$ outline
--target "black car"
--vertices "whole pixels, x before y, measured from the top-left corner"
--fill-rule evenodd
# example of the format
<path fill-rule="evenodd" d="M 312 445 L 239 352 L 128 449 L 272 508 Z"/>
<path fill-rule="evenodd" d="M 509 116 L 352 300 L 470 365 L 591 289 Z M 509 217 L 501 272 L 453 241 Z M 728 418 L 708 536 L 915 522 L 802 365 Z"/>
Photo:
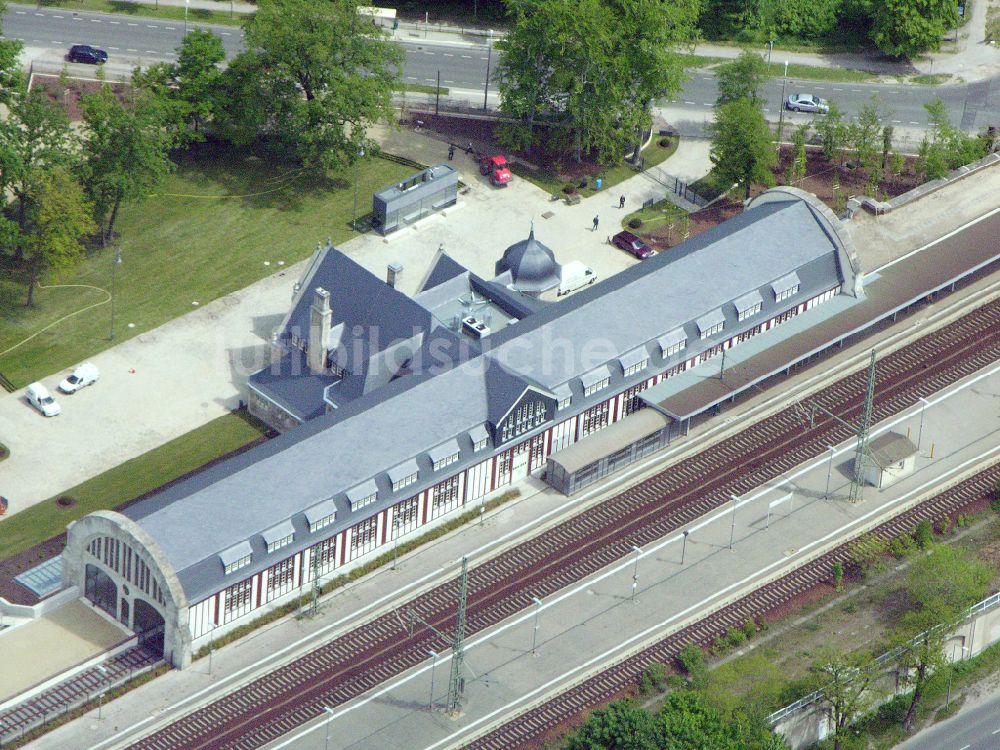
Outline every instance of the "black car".
<path fill-rule="evenodd" d="M 76 62 L 99 65 L 107 62 L 108 56 L 107 52 L 101 49 L 87 45 L 75 45 L 70 48 L 68 56 L 69 62 Z"/>

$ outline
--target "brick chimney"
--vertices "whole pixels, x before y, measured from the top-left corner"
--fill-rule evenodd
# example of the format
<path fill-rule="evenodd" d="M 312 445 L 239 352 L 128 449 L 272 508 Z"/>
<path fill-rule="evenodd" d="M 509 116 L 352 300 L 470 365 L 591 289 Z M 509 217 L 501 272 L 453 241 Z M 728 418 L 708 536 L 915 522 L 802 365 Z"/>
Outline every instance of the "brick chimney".
<path fill-rule="evenodd" d="M 331 327 L 332 315 L 329 291 L 317 286 L 314 293 L 314 297 L 310 312 L 310 323 L 308 349 L 308 367 L 314 373 L 321 373 L 325 371 L 326 358 Z"/>

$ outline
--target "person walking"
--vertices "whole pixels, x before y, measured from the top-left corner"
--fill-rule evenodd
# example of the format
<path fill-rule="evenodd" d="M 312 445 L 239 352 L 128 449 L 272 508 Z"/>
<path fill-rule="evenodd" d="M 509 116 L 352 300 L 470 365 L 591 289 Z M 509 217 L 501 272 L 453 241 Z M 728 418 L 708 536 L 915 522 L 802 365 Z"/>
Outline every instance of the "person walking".
<path fill-rule="evenodd" d="M 593 230 L 591 231 L 597 231 L 599 224 L 599 215 L 595 215 L 593 219 Z"/>
<path fill-rule="evenodd" d="M 448 152 L 448 159 L 449 161 L 453 160 L 454 155 L 455 151 L 455 147 L 454 144 L 450 144 Z"/>
<path fill-rule="evenodd" d="M 623 209 L 625 205 L 626 199 L 624 195 L 620 195 L 619 205 L 619 209 Z"/>

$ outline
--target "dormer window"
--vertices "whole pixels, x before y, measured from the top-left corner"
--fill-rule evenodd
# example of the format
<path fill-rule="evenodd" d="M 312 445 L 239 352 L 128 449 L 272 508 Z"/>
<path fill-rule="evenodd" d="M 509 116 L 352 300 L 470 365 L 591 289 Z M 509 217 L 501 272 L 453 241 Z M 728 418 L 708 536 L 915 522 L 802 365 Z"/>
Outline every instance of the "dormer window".
<path fill-rule="evenodd" d="M 459 459 L 459 446 L 456 438 L 430 450 L 428 454 L 432 462 L 433 469 L 437 471 L 457 462 Z"/>
<path fill-rule="evenodd" d="M 388 473 L 393 492 L 397 492 L 417 482 L 419 474 L 419 470 L 417 465 L 416 460 L 412 459 L 391 469 Z"/>
<path fill-rule="evenodd" d="M 261 535 L 265 542 L 269 554 L 291 543 L 294 539 L 294 528 L 290 520 L 287 520 L 264 531 Z"/>
<path fill-rule="evenodd" d="M 311 534 L 333 523 L 336 519 L 336 506 L 332 498 L 306 510 L 305 515 Z"/>
<path fill-rule="evenodd" d="M 374 478 L 360 485 L 356 486 L 347 492 L 347 497 L 350 504 L 352 512 L 375 502 L 378 497 L 378 491 Z"/>
<path fill-rule="evenodd" d="M 474 452 L 477 452 L 486 448 L 489 444 L 489 433 L 485 425 L 481 424 L 469 431 L 469 436 L 472 442 Z"/>
<path fill-rule="evenodd" d="M 687 335 L 681 327 L 666 334 L 658 339 L 658 343 L 661 348 L 661 353 L 664 360 L 682 351 L 687 345 Z"/>
<path fill-rule="evenodd" d="M 569 385 L 567 383 L 556 388 L 554 392 L 559 410 L 568 409 L 572 402 L 572 393 Z"/>
<path fill-rule="evenodd" d="M 771 284 L 771 287 L 775 297 L 775 302 L 781 302 L 799 293 L 800 289 L 800 280 L 796 273 L 793 272 L 780 278 Z"/>
<path fill-rule="evenodd" d="M 696 324 L 698 328 L 701 340 L 706 339 L 722 331 L 725 325 L 725 317 L 720 307 L 696 320 Z"/>
<path fill-rule="evenodd" d="M 737 298 L 734 302 L 738 320 L 743 321 L 761 312 L 763 300 L 759 292 L 754 291 Z"/>
<path fill-rule="evenodd" d="M 641 347 L 626 354 L 619 359 L 619 363 L 622 368 L 624 377 L 629 377 L 634 375 L 646 368 L 649 363 L 649 355 L 645 347 Z"/>
<path fill-rule="evenodd" d="M 583 388 L 584 396 L 588 397 L 605 388 L 610 384 L 610 372 L 607 366 L 602 366 L 582 376 L 581 383 Z"/>
<path fill-rule="evenodd" d="M 228 575 L 250 564 L 252 557 L 252 551 L 249 541 L 243 541 L 219 553 L 219 558 L 223 565 L 225 574 Z"/>

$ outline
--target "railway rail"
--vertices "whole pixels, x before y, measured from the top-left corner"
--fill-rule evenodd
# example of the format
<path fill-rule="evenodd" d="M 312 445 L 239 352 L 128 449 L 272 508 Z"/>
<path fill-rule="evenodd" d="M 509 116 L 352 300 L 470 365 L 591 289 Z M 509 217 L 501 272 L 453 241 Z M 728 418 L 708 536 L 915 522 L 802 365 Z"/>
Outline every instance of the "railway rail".
<path fill-rule="evenodd" d="M 686 644 L 692 643 L 704 647 L 710 645 L 733 628 L 739 628 L 750 619 L 759 624 L 770 613 L 778 610 L 798 596 L 818 586 L 833 583 L 833 566 L 838 562 L 849 572 L 853 565 L 852 542 L 847 542 L 788 574 L 764 586 L 741 599 L 676 632 L 636 655 L 590 678 L 546 702 L 525 712 L 498 728 L 466 745 L 464 750 L 507 750 L 540 746 L 540 740 L 555 728 L 572 721 L 591 708 L 599 706 L 622 694 L 652 664 L 673 664 Z M 934 522 L 946 515 L 952 516 L 988 496 L 1000 477 L 1000 463 L 958 484 L 937 496 L 902 513 L 868 533 L 874 537 L 887 542 L 904 532 L 910 532 L 923 520 Z"/>
<path fill-rule="evenodd" d="M 802 410 L 793 405 L 700 453 L 671 466 L 598 505 L 506 551 L 470 571 L 467 632 L 472 635 L 532 605 L 532 597 L 545 597 L 629 554 L 634 546 L 643 546 L 729 502 L 730 494 L 740 495 L 824 452 L 827 447 L 850 437 L 851 430 L 830 417 L 820 416 L 810 430 Z M 260 747 L 324 713 L 324 707 L 343 704 L 423 661 L 430 650 L 447 650 L 449 643 L 428 626 L 417 627 L 411 635 L 401 628 L 401 610 L 393 610 L 329 642 L 298 659 L 201 708 L 132 745 L 133 749 L 241 750 Z M 874 418 L 877 422 L 914 405 L 917 401 L 1000 359 L 1000 301 L 995 301 L 879 360 Z M 858 416 L 863 402 L 867 373 L 853 373 L 810 397 L 825 409 L 850 422 Z M 458 582 L 452 579 L 404 605 L 440 632 L 452 629 Z"/>

